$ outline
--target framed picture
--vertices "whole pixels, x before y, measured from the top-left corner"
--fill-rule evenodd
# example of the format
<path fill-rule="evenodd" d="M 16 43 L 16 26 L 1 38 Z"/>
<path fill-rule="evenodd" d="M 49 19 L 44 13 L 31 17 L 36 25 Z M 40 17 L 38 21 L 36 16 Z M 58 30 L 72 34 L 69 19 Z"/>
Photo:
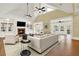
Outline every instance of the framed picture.
<path fill-rule="evenodd" d="M 12 25 L 14 24 L 10 23 L 8 25 L 8 31 L 12 31 Z"/>
<path fill-rule="evenodd" d="M 64 26 L 61 26 L 60 29 L 60 31 L 64 31 Z"/>
<path fill-rule="evenodd" d="M 59 29 L 57 25 L 54 26 L 54 31 L 59 31 Z"/>
<path fill-rule="evenodd" d="M 1 23 L 1 31 L 5 32 L 6 30 L 6 23 Z"/>

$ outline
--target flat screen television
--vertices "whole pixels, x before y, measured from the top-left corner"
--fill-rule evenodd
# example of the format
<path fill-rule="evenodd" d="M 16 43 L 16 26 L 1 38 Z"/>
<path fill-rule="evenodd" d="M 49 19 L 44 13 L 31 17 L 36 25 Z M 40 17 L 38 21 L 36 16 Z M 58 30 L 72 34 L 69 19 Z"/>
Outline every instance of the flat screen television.
<path fill-rule="evenodd" d="M 25 27 L 26 26 L 26 22 L 17 21 L 17 26 L 21 27 Z"/>

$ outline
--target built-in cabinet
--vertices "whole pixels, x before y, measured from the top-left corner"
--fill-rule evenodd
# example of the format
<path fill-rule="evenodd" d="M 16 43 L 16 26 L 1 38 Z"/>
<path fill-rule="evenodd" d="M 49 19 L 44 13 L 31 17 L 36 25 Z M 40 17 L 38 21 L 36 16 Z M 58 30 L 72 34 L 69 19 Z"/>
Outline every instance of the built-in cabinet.
<path fill-rule="evenodd" d="M 13 23 L 9 23 L 1 22 L 1 25 L 0 30 L 3 32 L 9 31 L 8 32 L 12 31 L 13 25 Z"/>
<path fill-rule="evenodd" d="M 64 17 L 66 18 L 61 18 L 53 20 L 50 21 L 51 31 L 51 33 L 58 34 L 72 34 L 73 32 L 73 24 L 72 17 Z"/>
<path fill-rule="evenodd" d="M 14 24 L 14 22 L 12 21 L 0 20 L 0 37 L 3 37 L 8 34 L 13 34 L 15 30 L 13 29 L 15 29 Z"/>
<path fill-rule="evenodd" d="M 34 22 L 33 28 L 34 26 L 33 31 L 34 29 L 34 34 L 43 34 L 43 22 L 36 22 L 35 24 Z"/>
<path fill-rule="evenodd" d="M 26 23 L 26 29 L 25 27 L 26 31 L 26 34 L 33 34 L 33 26 L 31 22 L 29 21 L 27 22 Z"/>

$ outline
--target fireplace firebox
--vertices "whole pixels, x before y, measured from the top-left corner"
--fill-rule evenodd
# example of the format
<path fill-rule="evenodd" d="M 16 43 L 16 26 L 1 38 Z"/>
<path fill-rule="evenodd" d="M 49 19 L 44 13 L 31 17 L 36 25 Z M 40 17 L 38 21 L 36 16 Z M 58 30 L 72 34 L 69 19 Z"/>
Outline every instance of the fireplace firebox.
<path fill-rule="evenodd" d="M 18 35 L 22 35 L 25 34 L 25 28 L 18 28 Z"/>

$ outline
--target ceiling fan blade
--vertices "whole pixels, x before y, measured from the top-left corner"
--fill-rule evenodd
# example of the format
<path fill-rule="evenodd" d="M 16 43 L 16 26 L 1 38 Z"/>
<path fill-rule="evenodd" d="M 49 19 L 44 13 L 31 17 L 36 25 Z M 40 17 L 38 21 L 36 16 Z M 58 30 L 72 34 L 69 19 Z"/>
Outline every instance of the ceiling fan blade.
<path fill-rule="evenodd" d="M 30 14 L 29 17 L 32 17 Z"/>
<path fill-rule="evenodd" d="M 34 7 L 38 10 L 42 10 L 42 8 Z"/>
<path fill-rule="evenodd" d="M 35 7 L 38 11 L 42 11 L 45 12 L 45 10 L 46 12 L 45 7 L 40 8 L 36 7 Z"/>
<path fill-rule="evenodd" d="M 40 8 L 43 9 L 45 9 L 45 7 Z"/>
<path fill-rule="evenodd" d="M 32 17 L 32 16 L 28 14 L 29 15 L 25 15 L 25 16 Z"/>
<path fill-rule="evenodd" d="M 44 12 L 47 10 L 42 10 Z"/>
<path fill-rule="evenodd" d="M 34 8 L 38 9 L 40 8 L 36 7 Z"/>

